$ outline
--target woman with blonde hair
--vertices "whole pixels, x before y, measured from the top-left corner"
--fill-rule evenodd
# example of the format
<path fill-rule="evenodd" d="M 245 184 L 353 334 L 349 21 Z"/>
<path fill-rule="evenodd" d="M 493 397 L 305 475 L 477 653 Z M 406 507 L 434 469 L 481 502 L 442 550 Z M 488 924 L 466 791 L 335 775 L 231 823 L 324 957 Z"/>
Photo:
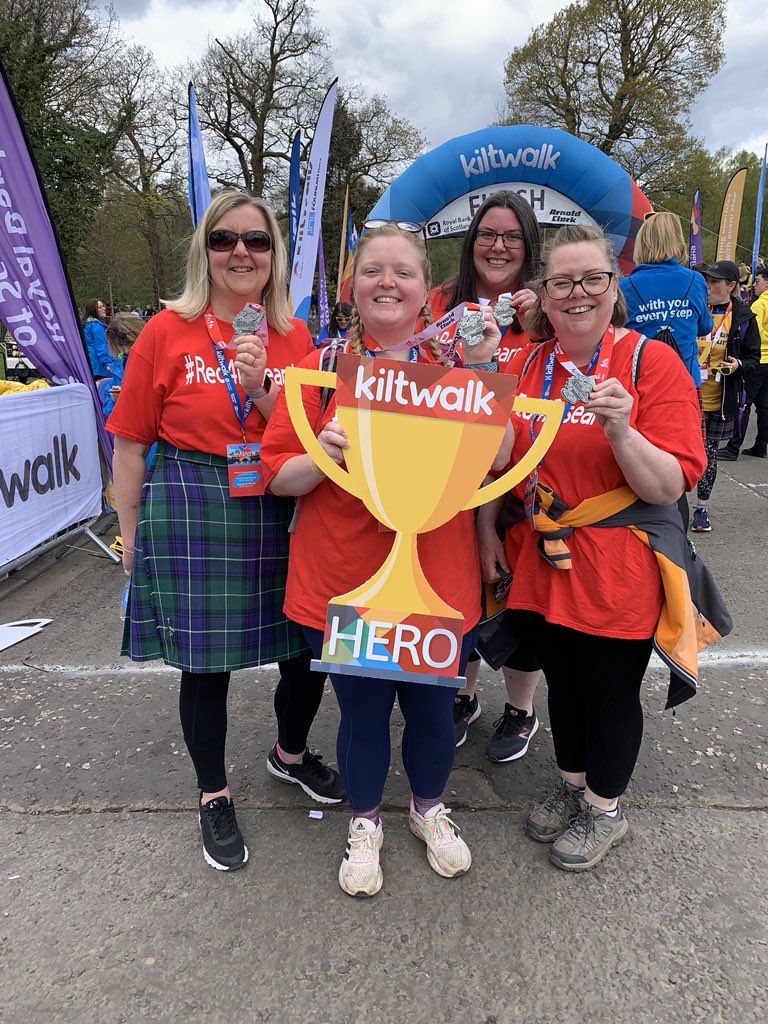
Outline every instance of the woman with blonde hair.
<path fill-rule="evenodd" d="M 336 755 L 352 812 L 346 852 L 338 873 L 340 887 L 349 895 L 372 896 L 383 886 L 379 855 L 383 836 L 379 810 L 390 765 L 390 718 L 396 698 L 405 720 L 402 748 L 403 764 L 412 789 L 408 827 L 426 846 L 429 865 L 442 877 L 454 877 L 470 869 L 471 855 L 441 798 L 455 758 L 455 738 L 452 710 L 457 687 L 330 673 L 341 713 Z M 292 543 L 285 607 L 287 615 L 302 628 L 316 657 L 320 656 L 329 600 L 366 582 L 385 561 L 393 540 L 360 501 L 328 479 L 305 451 L 289 418 L 286 401 L 279 396 L 265 439 L 262 453 L 269 490 L 274 494 L 301 495 L 301 509 Z M 370 229 L 360 240 L 355 257 L 353 280 L 355 306 L 345 350 L 355 354 L 391 360 L 435 363 L 442 350 L 433 342 L 410 348 L 402 344 L 431 320 L 429 305 L 430 267 L 424 241 L 400 222 Z M 473 513 L 461 512 L 444 525 L 418 537 L 419 558 L 427 578 L 439 596 L 464 616 L 465 630 L 458 673 L 462 673 L 474 644 L 480 613 L 480 581 Z M 306 388 L 301 392 L 306 415 L 326 453 L 337 463 L 342 464 L 350 441 L 335 417 L 335 399 L 324 406 L 320 389 Z M 471 351 L 478 365 L 489 366 L 500 337 L 490 308 L 485 313 L 484 339 Z M 304 365 L 319 367 L 323 354 L 313 352 Z"/>
<path fill-rule="evenodd" d="M 286 296 L 286 253 L 277 222 L 266 202 L 235 190 L 216 195 L 191 238 L 184 292 L 146 325 L 132 351 L 120 398 L 107 426 L 116 435 L 114 469 L 118 513 L 125 544 L 123 563 L 131 582 L 122 652 L 138 662 L 158 658 L 181 670 L 180 711 L 183 734 L 196 771 L 199 790 L 198 810 L 206 862 L 218 870 L 238 869 L 249 857 L 236 819 L 225 767 L 226 705 L 231 671 L 278 662 L 281 677 L 275 696 L 279 740 L 269 753 L 268 770 L 282 781 L 297 784 L 315 800 L 332 804 L 344 798 L 337 774 L 306 748 L 307 734 L 320 702 L 325 678 L 309 670 L 310 654 L 301 632 L 282 612 L 292 501 L 258 492 L 258 451 L 286 367 L 302 360 L 314 347 L 305 323 L 290 319 Z M 233 458 L 245 451 L 254 462 L 255 488 L 244 496 L 229 480 Z M 159 448 L 145 482 L 145 453 L 156 440 Z M 268 338 L 259 333 L 256 305 L 265 309 Z M 232 323 L 243 312 L 251 322 L 246 328 Z"/>
<path fill-rule="evenodd" d="M 667 333 L 671 333 L 673 341 L 697 388 L 701 385 L 696 338 L 712 331 L 712 318 L 709 312 L 707 288 L 702 276 L 687 268 L 688 252 L 678 216 L 667 212 L 656 212 L 647 215 L 636 236 L 634 250 L 635 270 L 619 283 L 627 304 L 627 327 L 650 337 L 672 342 Z"/>

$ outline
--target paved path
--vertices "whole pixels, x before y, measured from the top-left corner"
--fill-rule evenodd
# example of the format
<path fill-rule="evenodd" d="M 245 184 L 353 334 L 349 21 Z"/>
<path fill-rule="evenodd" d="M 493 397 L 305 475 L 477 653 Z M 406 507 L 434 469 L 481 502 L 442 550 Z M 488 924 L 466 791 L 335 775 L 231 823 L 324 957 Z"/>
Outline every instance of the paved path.
<path fill-rule="evenodd" d="M 549 866 L 546 849 L 524 838 L 523 818 L 553 773 L 544 695 L 537 700 L 542 724 L 527 757 L 512 766 L 491 765 L 482 752 L 504 700 L 499 680 L 488 671 L 481 677 L 483 713 L 458 754 L 447 800 L 473 849 L 473 871 L 451 883 L 431 873 L 405 822 L 407 791 L 398 753 L 394 755 L 385 811 L 384 890 L 374 901 L 352 901 L 337 888 L 336 873 L 346 834 L 346 812 L 336 808 L 311 821 L 303 795 L 267 776 L 264 765 L 273 734 L 271 701 L 278 674 L 269 669 L 235 674 L 231 699 L 229 769 L 251 858 L 245 869 L 229 876 L 212 872 L 201 859 L 191 768 L 178 729 L 176 674 L 157 665 L 134 666 L 117 658 L 120 628 L 117 610 L 123 577 L 119 568 L 80 550 L 57 562 L 49 555 L 0 584 L 0 622 L 36 615 L 54 620 L 41 634 L 0 654 L 0 969 L 0 1020 L 5 1024 L 133 1024 L 137 1021 L 327 1024 L 579 1024 L 586 1019 L 607 1024 L 763 1024 L 768 1018 L 768 939 L 766 898 L 768 598 L 768 464 L 745 459 L 721 466 L 712 512 L 715 531 L 696 540 L 738 621 L 734 634 L 706 655 L 701 693 L 673 716 L 662 713 L 666 678 L 654 664 L 645 687 L 646 739 L 625 806 L 632 828 L 626 840 L 595 871 L 574 878 Z M 313 729 L 312 743 L 332 759 L 338 711 L 329 692 Z"/>

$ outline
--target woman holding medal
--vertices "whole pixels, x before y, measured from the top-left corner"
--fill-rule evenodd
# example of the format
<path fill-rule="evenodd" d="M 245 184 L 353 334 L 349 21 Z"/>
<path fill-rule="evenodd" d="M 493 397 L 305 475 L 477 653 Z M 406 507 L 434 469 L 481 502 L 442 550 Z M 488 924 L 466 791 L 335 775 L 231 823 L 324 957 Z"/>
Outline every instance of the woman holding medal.
<path fill-rule="evenodd" d="M 379 856 L 383 834 L 379 810 L 390 765 L 390 717 L 396 698 L 405 719 L 402 754 L 412 793 L 409 820 L 410 831 L 426 844 L 429 865 L 444 878 L 463 874 L 471 866 L 471 855 L 441 799 L 454 760 L 455 748 L 452 708 L 456 687 L 330 673 L 342 714 L 336 752 L 352 813 L 346 852 L 338 874 L 340 887 L 350 895 L 372 896 L 380 890 L 383 879 Z M 300 514 L 292 541 L 285 611 L 303 629 L 316 657 L 320 657 L 329 601 L 368 580 L 386 559 L 392 545 L 392 533 L 382 528 L 361 502 L 326 477 L 305 452 L 290 419 L 284 396 L 278 398 L 262 450 L 268 489 L 275 494 L 301 495 Z M 411 345 L 407 341 L 429 321 L 430 264 L 419 226 L 397 221 L 366 230 L 355 253 L 353 280 L 355 308 L 345 349 L 351 353 L 402 361 L 436 362 L 443 352 L 434 340 Z M 465 511 L 418 539 L 420 563 L 436 594 L 463 615 L 465 632 L 459 670 L 462 674 L 474 642 L 480 611 L 480 581 L 473 515 Z M 345 432 L 335 419 L 335 398 L 325 406 L 320 388 L 303 388 L 302 395 L 306 415 L 327 455 L 341 465 L 349 444 Z M 488 369 L 499 339 L 498 328 L 489 309 L 481 315 L 471 362 Z M 323 353 L 313 353 L 303 364 L 315 368 L 322 366 Z"/>
<path fill-rule="evenodd" d="M 500 295 L 509 295 L 515 314 L 510 322 L 501 323 L 501 343 L 496 354 L 501 372 L 518 373 L 531 344 L 522 322 L 535 303 L 536 295 L 527 284 L 538 276 L 540 265 L 540 229 L 530 204 L 514 191 L 498 191 L 485 200 L 475 215 L 464 238 L 458 274 L 430 293 L 430 304 L 435 320 L 463 301 L 496 307 Z M 486 747 L 486 756 L 494 762 L 509 763 L 527 754 L 530 741 L 540 726 L 532 700 L 541 675 L 537 660 L 529 645 L 521 645 L 502 668 L 508 700 L 501 715 L 494 723 L 494 731 Z M 467 686 L 458 692 L 453 709 L 456 747 L 465 743 L 469 726 L 479 718 L 482 711 L 476 692 L 481 656 L 473 650 L 467 669 Z M 509 574 L 506 554 L 500 552 L 500 568 Z"/>
<path fill-rule="evenodd" d="M 652 519 L 669 551 L 691 553 L 674 503 L 693 485 L 705 464 L 699 403 L 693 380 L 680 359 L 668 346 L 623 329 L 627 306 L 618 285 L 618 270 L 610 244 L 599 229 L 576 226 L 561 229 L 545 251 L 544 267 L 529 325 L 536 335 L 555 338 L 536 347 L 523 371 L 518 394 L 566 401 L 563 424 L 535 475 L 514 491 L 526 513 L 507 533 L 506 547 L 515 554 L 514 575 L 508 602 L 517 629 L 531 640 L 547 680 L 550 720 L 559 776 L 550 797 L 529 815 L 525 829 L 531 838 L 551 845 L 550 860 L 561 869 L 577 871 L 594 866 L 628 829 L 618 800 L 630 781 L 640 747 L 643 727 L 639 692 L 666 597 L 657 558 L 635 531 Z M 481 559 L 487 581 L 497 579 L 498 547 L 493 509 L 488 505 L 479 515 Z M 513 413 L 514 463 L 530 449 L 539 428 L 534 419 Z"/>
<path fill-rule="evenodd" d="M 309 670 L 309 651 L 300 630 L 282 614 L 292 502 L 265 494 L 259 480 L 258 451 L 286 366 L 301 361 L 314 347 L 305 324 L 287 316 L 285 251 L 275 216 L 262 200 L 233 190 L 216 195 L 191 238 L 184 291 L 146 326 L 134 347 L 109 429 L 116 435 L 114 473 L 126 573 L 131 579 L 122 652 L 138 662 L 158 658 L 181 670 L 180 713 L 183 732 L 196 772 L 200 794 L 198 810 L 206 862 L 220 871 L 238 868 L 249 859 L 238 825 L 225 770 L 226 703 L 231 671 L 277 662 L 281 678 L 274 698 L 279 738 L 267 761 L 271 774 L 299 785 L 316 800 L 333 804 L 344 798 L 338 775 L 305 747 L 307 734 L 321 700 L 325 677 Z M 159 448 L 148 475 L 143 459 L 155 440 Z M 237 468 L 245 454 L 251 465 Z"/>

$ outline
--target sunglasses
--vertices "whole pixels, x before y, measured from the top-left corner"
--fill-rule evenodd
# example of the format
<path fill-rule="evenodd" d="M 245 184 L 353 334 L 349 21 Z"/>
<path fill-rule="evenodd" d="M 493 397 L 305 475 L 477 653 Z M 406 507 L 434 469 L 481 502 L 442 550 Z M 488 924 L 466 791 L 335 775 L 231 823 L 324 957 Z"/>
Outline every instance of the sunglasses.
<path fill-rule="evenodd" d="M 272 238 L 267 232 L 256 230 L 239 233 L 224 229 L 218 229 L 210 232 L 207 237 L 206 244 L 208 249 L 217 252 L 225 252 L 233 250 L 241 239 L 250 252 L 268 252 L 272 247 Z"/>
<path fill-rule="evenodd" d="M 373 230 L 384 227 L 388 225 L 392 225 L 403 231 L 412 234 L 421 234 L 426 248 L 428 247 L 426 231 L 426 224 L 410 221 L 402 220 L 380 219 L 371 219 L 364 222 L 362 226 L 364 230 Z"/>

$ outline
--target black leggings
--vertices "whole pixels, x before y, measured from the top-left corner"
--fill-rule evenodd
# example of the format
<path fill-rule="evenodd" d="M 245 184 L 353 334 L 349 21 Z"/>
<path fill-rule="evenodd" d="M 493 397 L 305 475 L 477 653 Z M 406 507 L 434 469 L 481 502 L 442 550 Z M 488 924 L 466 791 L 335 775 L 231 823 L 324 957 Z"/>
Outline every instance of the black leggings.
<path fill-rule="evenodd" d="M 205 792 L 216 792 L 226 788 L 225 749 L 227 726 L 227 699 L 230 677 L 228 672 L 203 674 L 184 671 L 181 677 L 179 708 L 183 735 L 197 774 L 198 787 Z M 311 654 L 307 653 L 278 664 L 280 680 L 275 693 L 274 704 L 278 727 L 278 743 L 288 753 L 302 753 L 306 748 L 307 736 L 322 699 L 325 675 L 309 670 Z"/>
<path fill-rule="evenodd" d="M 640 749 L 643 731 L 643 714 L 639 696 L 640 688 L 652 652 L 652 638 L 638 640 L 610 638 L 592 635 L 547 622 L 542 615 L 530 612 L 517 612 L 525 618 L 531 639 L 547 679 L 550 723 L 558 768 L 569 773 L 586 772 L 586 783 L 593 793 L 606 799 L 620 796 L 629 784 Z"/>
<path fill-rule="evenodd" d="M 708 462 L 705 470 L 697 485 L 697 496 L 698 500 L 704 502 L 709 501 L 713 490 L 717 474 L 718 464 L 717 454 L 721 443 L 720 439 L 711 440 L 708 438 L 705 445 Z"/>

